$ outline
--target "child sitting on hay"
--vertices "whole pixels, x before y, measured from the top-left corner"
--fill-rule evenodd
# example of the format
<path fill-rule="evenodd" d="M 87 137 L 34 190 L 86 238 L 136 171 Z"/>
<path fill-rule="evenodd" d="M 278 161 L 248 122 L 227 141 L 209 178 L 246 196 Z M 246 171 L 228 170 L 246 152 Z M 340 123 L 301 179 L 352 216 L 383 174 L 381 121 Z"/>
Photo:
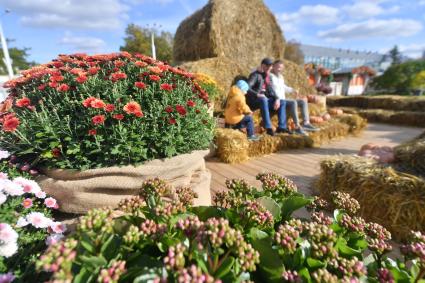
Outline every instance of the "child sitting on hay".
<path fill-rule="evenodd" d="M 245 96 L 248 91 L 249 87 L 248 83 L 243 80 L 238 80 L 234 86 L 232 86 L 228 95 L 227 99 L 224 113 L 226 126 L 227 128 L 240 129 L 246 128 L 248 140 L 254 141 L 258 141 L 260 139 L 254 133 L 254 123 L 251 110 L 247 104 Z"/>

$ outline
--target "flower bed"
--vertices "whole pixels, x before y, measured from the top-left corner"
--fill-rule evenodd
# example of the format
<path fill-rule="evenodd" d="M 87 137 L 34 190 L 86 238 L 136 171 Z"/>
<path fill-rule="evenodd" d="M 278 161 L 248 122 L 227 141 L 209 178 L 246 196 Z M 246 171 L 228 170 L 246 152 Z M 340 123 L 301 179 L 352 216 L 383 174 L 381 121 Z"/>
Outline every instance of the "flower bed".
<path fill-rule="evenodd" d="M 47 246 L 58 241 L 62 238 L 66 228 L 64 224 L 54 221 L 52 217 L 52 210 L 58 208 L 56 200 L 48 196 L 40 188 L 36 182 L 30 179 L 28 174 L 24 174 L 25 178 L 16 170 L 9 167 L 8 161 L 1 161 L 0 166 L 0 278 L 0 282 L 10 282 L 16 279 L 16 282 L 39 282 L 47 278 L 35 273 L 35 262 L 39 256 L 43 253 Z"/>
<path fill-rule="evenodd" d="M 29 163 L 34 166 L 83 170 L 118 165 L 139 164 L 153 159 L 170 157 L 200 149 L 208 149 L 211 140 L 214 121 L 208 114 L 208 95 L 198 84 L 193 82 L 193 75 L 142 55 L 133 55 L 123 52 L 114 54 L 88 56 L 83 54 L 61 55 L 54 61 L 22 72 L 23 76 L 6 83 L 10 90 L 9 102 L 13 106 L 1 115 L 2 135 L 0 146 L 15 155 L 18 159 Z"/>
<path fill-rule="evenodd" d="M 215 195 L 215 207 L 192 207 L 194 194 L 189 190 L 181 190 L 175 194 L 170 194 L 170 187 L 161 180 L 156 179 L 145 182 L 142 195 L 121 202 L 119 211 L 105 210 L 94 210 L 80 220 L 76 233 L 57 244 L 50 247 L 37 263 L 38 270 L 49 272 L 50 280 L 88 282 L 229 282 L 251 281 L 256 282 L 415 282 L 424 277 L 425 269 L 425 236 L 418 232 L 413 233 L 410 243 L 402 246 L 401 251 L 405 257 L 396 261 L 388 257 L 391 235 L 386 229 L 375 223 L 367 223 L 357 215 L 359 203 L 347 194 L 335 192 L 329 203 L 320 199 L 310 199 L 298 193 L 295 185 L 288 179 L 272 174 L 260 174 L 256 177 L 263 183 L 260 191 L 242 180 L 229 180 L 226 184 L 229 191 Z M 310 221 L 292 218 L 292 212 L 307 205 L 312 214 Z M 336 209 L 332 218 L 327 215 L 321 209 Z M 163 202 L 163 196 L 171 197 L 172 202 Z"/>

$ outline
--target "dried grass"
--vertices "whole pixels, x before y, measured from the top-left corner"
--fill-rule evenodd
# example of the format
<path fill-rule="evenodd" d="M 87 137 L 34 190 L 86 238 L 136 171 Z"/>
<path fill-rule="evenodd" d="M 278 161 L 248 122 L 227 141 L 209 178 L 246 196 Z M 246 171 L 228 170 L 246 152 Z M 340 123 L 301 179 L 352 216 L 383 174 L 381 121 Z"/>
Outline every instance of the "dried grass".
<path fill-rule="evenodd" d="M 394 152 L 396 161 L 400 167 L 407 171 L 412 172 L 425 178 L 425 132 L 413 140 L 402 144 L 394 148 Z"/>
<path fill-rule="evenodd" d="M 335 118 L 339 120 L 339 121 L 345 124 L 349 125 L 350 129 L 349 130 L 350 134 L 357 135 L 359 135 L 367 126 L 367 119 L 363 118 L 360 116 L 356 114 L 344 114 Z"/>
<path fill-rule="evenodd" d="M 359 201 L 361 208 L 360 215 L 368 221 L 376 222 L 381 224 L 389 230 L 397 240 L 405 239 L 412 230 L 425 231 L 425 180 L 416 176 L 396 171 L 393 168 L 380 165 L 374 160 L 362 157 L 352 156 L 335 156 L 327 158 L 321 162 L 321 172 L 320 179 L 316 182 L 316 187 L 320 192 L 321 196 L 326 199 L 330 199 L 330 193 L 334 191 L 341 191 L 346 192 Z"/>
<path fill-rule="evenodd" d="M 249 159 L 248 153 L 249 143 L 247 139 L 246 134 L 241 132 L 237 130 L 227 129 L 217 129 L 215 136 L 215 142 L 217 149 L 216 153 L 218 158 L 223 162 L 232 164 L 239 163 L 246 161 Z"/>

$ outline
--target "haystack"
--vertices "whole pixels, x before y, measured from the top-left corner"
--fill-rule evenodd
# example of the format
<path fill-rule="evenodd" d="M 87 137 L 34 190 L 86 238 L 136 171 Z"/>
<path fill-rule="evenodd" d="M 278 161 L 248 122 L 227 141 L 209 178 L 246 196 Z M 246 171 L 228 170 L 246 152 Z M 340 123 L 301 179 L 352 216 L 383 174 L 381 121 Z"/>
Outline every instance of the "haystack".
<path fill-rule="evenodd" d="M 181 23 L 176 32 L 174 44 L 174 60 L 179 66 L 192 72 L 201 72 L 213 77 L 224 91 L 223 95 L 226 95 L 233 80 L 236 75 L 248 76 L 259 64 L 264 57 L 269 57 L 279 59 L 283 58 L 285 43 L 281 29 L 275 17 L 265 5 L 263 0 L 211 0 L 203 8 L 187 18 Z M 287 84 L 307 95 L 316 93 L 315 89 L 308 84 L 307 77 L 303 68 L 290 61 L 285 60 L 285 69 L 284 73 Z"/>
<path fill-rule="evenodd" d="M 237 130 L 227 129 L 217 129 L 216 132 L 214 141 L 216 145 L 217 149 L 216 153 L 218 158 L 223 162 L 232 164 L 236 163 L 240 163 L 248 160 L 249 158 L 248 154 L 249 142 L 245 134 Z"/>
<path fill-rule="evenodd" d="M 411 230 L 418 231 L 425 231 L 425 180 L 409 174 L 399 172 L 390 167 L 384 166 L 371 159 L 354 156 L 336 156 L 327 158 L 321 162 L 321 173 L 320 178 L 316 184 L 316 188 L 320 191 L 321 196 L 326 199 L 330 199 L 330 193 L 334 191 L 339 191 L 346 192 L 359 201 L 361 208 L 360 215 L 368 221 L 379 223 L 386 227 L 393 235 L 398 240 L 405 239 L 409 234 Z"/>
<path fill-rule="evenodd" d="M 412 140 L 402 144 L 394 148 L 395 157 L 398 164 L 404 170 L 414 173 L 423 177 L 425 177 L 425 132 L 418 137 Z"/>
<path fill-rule="evenodd" d="M 174 58 L 177 62 L 194 61 L 207 58 L 220 57 L 234 58 L 243 65 L 248 65 L 255 66 L 260 62 L 263 57 L 268 56 L 275 58 L 283 58 L 285 43 L 282 32 L 278 23 L 271 11 L 267 8 L 262 0 L 211 0 L 203 8 L 187 18 L 180 24 L 175 34 L 174 49 Z"/>
<path fill-rule="evenodd" d="M 367 119 L 363 118 L 360 116 L 356 114 L 344 114 L 342 115 L 337 117 L 338 120 L 343 123 L 348 125 L 350 127 L 349 132 L 354 135 L 359 135 L 367 126 Z"/>

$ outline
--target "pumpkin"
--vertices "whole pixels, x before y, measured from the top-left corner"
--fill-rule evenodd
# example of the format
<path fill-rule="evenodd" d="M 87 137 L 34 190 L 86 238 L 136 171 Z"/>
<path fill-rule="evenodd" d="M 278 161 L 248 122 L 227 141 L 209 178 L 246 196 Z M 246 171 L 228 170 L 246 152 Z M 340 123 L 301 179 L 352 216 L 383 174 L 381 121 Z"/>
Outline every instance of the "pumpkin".
<path fill-rule="evenodd" d="M 338 116 L 343 114 L 343 110 L 338 108 L 331 108 L 329 111 L 330 114 L 334 116 Z"/>
<path fill-rule="evenodd" d="M 329 121 L 331 119 L 331 115 L 328 113 L 327 113 L 322 116 L 322 117 L 324 121 Z"/>
<path fill-rule="evenodd" d="M 323 118 L 318 116 L 311 116 L 310 118 L 310 122 L 315 124 L 319 124 L 324 122 Z"/>

